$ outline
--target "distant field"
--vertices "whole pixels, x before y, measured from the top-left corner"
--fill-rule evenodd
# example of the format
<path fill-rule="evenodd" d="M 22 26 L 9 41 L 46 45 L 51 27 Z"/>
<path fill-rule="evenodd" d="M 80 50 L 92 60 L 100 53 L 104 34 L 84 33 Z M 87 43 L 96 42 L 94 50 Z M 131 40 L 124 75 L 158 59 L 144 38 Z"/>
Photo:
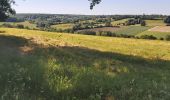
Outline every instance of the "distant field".
<path fill-rule="evenodd" d="M 169 32 L 170 34 L 170 26 L 157 26 L 155 27 L 150 29 L 147 31 L 156 32 Z"/>
<path fill-rule="evenodd" d="M 165 26 L 166 24 L 162 21 L 164 20 L 145 20 L 148 27 L 149 26 Z"/>
<path fill-rule="evenodd" d="M 118 30 L 121 30 L 121 28 L 115 27 L 105 27 L 101 28 L 97 28 L 89 29 L 79 30 L 82 31 L 91 31 L 96 32 L 103 31 L 107 31 L 114 32 Z"/>
<path fill-rule="evenodd" d="M 170 32 L 156 32 L 150 31 L 146 31 L 144 32 L 143 32 L 137 35 L 137 36 L 146 35 L 152 35 L 158 38 L 159 39 L 160 38 L 164 38 L 168 35 L 170 35 Z"/>
<path fill-rule="evenodd" d="M 170 42 L 155 40 L 143 40 L 119 38 L 108 37 L 92 36 L 50 32 L 9 28 L 0 28 L 0 35 L 0 97 L 4 100 L 44 100 L 168 100 L 170 97 L 169 93 L 170 89 Z"/>
<path fill-rule="evenodd" d="M 35 24 L 32 24 L 27 21 L 23 22 L 1 22 L 0 25 L 4 24 L 5 23 L 10 24 L 15 26 L 19 24 L 22 25 L 24 25 L 24 27 L 29 27 L 30 29 L 34 29 L 35 28 L 36 29 L 37 28 Z"/>
<path fill-rule="evenodd" d="M 152 35 L 158 38 L 164 38 L 168 35 L 170 35 L 170 27 L 168 26 L 157 26 L 155 27 L 150 29 L 146 31 L 142 32 L 139 34 L 137 34 L 137 36 L 146 35 Z"/>
<path fill-rule="evenodd" d="M 119 20 L 117 21 L 113 21 L 112 24 L 113 26 L 117 26 L 116 25 L 124 23 L 130 19 L 128 18 L 126 19 Z"/>
<path fill-rule="evenodd" d="M 52 25 L 51 27 L 53 28 L 65 30 L 66 29 L 72 29 L 74 24 L 61 24 L 57 25 Z"/>
<path fill-rule="evenodd" d="M 4 22 L 0 22 L 0 25 L 4 24 L 2 23 Z"/>
<path fill-rule="evenodd" d="M 37 28 L 35 24 L 32 24 L 27 21 L 25 22 L 15 23 L 17 24 L 21 24 L 25 26 L 26 27 L 28 27 L 32 29 L 35 28 Z"/>
<path fill-rule="evenodd" d="M 108 31 L 113 32 L 117 34 L 123 34 L 132 35 L 136 35 L 147 30 L 151 28 L 151 27 L 137 26 L 121 26 L 123 27 L 118 28 L 120 27 L 107 27 L 101 28 L 87 29 L 81 30 L 78 32 L 87 31 L 91 31 L 95 32 L 104 31 Z"/>
<path fill-rule="evenodd" d="M 125 27 L 115 32 L 117 34 L 123 34 L 132 35 L 136 35 L 149 29 L 150 29 L 150 27 L 138 26 L 128 26 L 126 27 Z"/>

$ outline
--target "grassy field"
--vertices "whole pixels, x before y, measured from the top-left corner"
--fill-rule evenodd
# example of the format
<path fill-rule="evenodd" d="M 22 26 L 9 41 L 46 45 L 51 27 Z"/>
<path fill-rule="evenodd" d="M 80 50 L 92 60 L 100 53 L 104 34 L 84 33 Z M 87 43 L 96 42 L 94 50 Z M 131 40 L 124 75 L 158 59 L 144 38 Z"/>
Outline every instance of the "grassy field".
<path fill-rule="evenodd" d="M 170 97 L 170 51 L 170 42 L 160 41 L 128 39 L 118 38 L 104 37 L 80 35 L 47 32 L 28 30 L 0 28 L 0 72 L 0 96 L 2 100 L 168 100 Z"/>
<path fill-rule="evenodd" d="M 144 32 L 143 32 L 137 35 L 137 36 L 146 35 L 152 35 L 158 38 L 158 39 L 163 38 L 165 39 L 167 35 L 170 35 L 170 32 L 158 32 L 150 31 L 146 31 Z"/>
<path fill-rule="evenodd" d="M 114 21 L 112 23 L 113 26 L 124 23 L 130 19 L 128 18 L 126 19 L 125 19 Z"/>
<path fill-rule="evenodd" d="M 146 31 L 142 32 L 139 34 L 137 34 L 137 36 L 146 35 L 152 35 L 158 38 L 158 39 L 163 38 L 165 39 L 167 35 L 170 35 L 170 27 L 168 26 L 157 26 L 155 27 L 150 29 Z"/>
<path fill-rule="evenodd" d="M 117 34 L 123 34 L 132 35 L 136 35 L 149 29 L 150 29 L 150 27 L 138 26 L 128 26 L 126 27 L 125 27 L 115 32 Z"/>
<path fill-rule="evenodd" d="M 155 27 L 150 29 L 147 31 L 160 32 L 169 32 L 170 34 L 170 26 L 157 26 Z"/>
<path fill-rule="evenodd" d="M 112 32 L 116 34 L 121 34 L 132 35 L 136 35 L 145 31 L 151 28 L 151 27 L 137 26 L 123 26 L 119 28 L 117 27 L 107 27 L 99 28 L 87 29 L 81 30 L 78 32 L 88 31 L 86 32 L 91 31 L 95 32 L 104 31 L 108 31 Z"/>
<path fill-rule="evenodd" d="M 52 25 L 51 27 L 53 28 L 65 30 L 66 29 L 72 29 L 74 24 L 61 24 L 57 25 Z"/>
<path fill-rule="evenodd" d="M 27 21 L 23 22 L 0 22 L 0 25 L 5 24 L 3 23 L 10 24 L 16 26 L 19 24 L 20 25 L 24 25 L 22 26 L 27 27 L 31 29 L 37 29 L 37 28 L 35 24 L 32 24 Z"/>
<path fill-rule="evenodd" d="M 164 20 L 146 20 L 147 27 L 148 26 L 165 26 L 166 24 L 162 21 Z"/>

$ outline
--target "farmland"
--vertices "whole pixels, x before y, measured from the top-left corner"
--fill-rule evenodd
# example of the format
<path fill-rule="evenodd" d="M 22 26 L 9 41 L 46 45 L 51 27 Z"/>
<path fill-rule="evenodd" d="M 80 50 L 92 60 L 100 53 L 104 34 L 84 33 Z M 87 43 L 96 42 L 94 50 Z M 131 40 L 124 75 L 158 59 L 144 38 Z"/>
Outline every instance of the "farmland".
<path fill-rule="evenodd" d="M 2 99 L 26 99 L 28 98 L 33 100 L 42 99 L 53 99 L 66 100 L 64 99 L 84 100 L 88 99 L 93 100 L 108 99 L 115 100 L 145 100 L 152 99 L 165 100 L 170 98 L 168 94 L 170 90 L 170 72 L 170 42 L 157 40 L 152 41 L 150 40 L 144 40 L 130 39 L 107 37 L 81 35 L 62 33 L 48 32 L 20 29 L 0 28 L 0 71 L 1 69 L 0 78 L 0 94 Z"/>
<path fill-rule="evenodd" d="M 66 29 L 72 29 L 74 24 L 61 24 L 57 25 L 52 25 L 51 27 L 53 28 L 65 30 Z"/>
<path fill-rule="evenodd" d="M 110 27 L 100 28 L 86 29 L 78 31 L 79 32 L 88 32 L 90 31 L 95 32 L 106 31 L 109 32 L 107 31 L 112 32 L 116 34 L 121 34 L 130 35 L 134 35 L 134 36 L 147 30 L 151 28 L 152 27 L 148 27 L 136 26 L 123 26 L 119 27 Z"/>
<path fill-rule="evenodd" d="M 152 35 L 158 38 L 158 39 L 163 38 L 165 39 L 166 36 L 170 35 L 170 27 L 168 26 L 157 26 L 155 27 L 150 29 L 146 31 L 142 32 L 139 34 L 137 34 L 137 36 L 146 35 Z"/>
<path fill-rule="evenodd" d="M 166 24 L 161 20 L 146 20 L 147 27 L 148 26 L 165 26 Z"/>
<path fill-rule="evenodd" d="M 150 31 L 147 31 L 143 32 L 137 35 L 137 36 L 146 35 L 152 35 L 158 38 L 158 39 L 162 38 L 166 39 L 164 38 L 168 35 L 170 35 L 170 32 L 158 32 Z"/>
<path fill-rule="evenodd" d="M 24 25 L 22 26 L 27 27 L 31 29 L 37 29 L 36 24 L 33 24 L 27 21 L 23 22 L 1 22 L 0 25 L 7 24 L 14 26 L 20 25 Z"/>
<path fill-rule="evenodd" d="M 136 35 L 149 29 L 150 29 L 150 27 L 136 26 L 131 26 L 123 28 L 121 30 L 114 32 L 117 34 L 125 34 L 132 35 Z"/>
<path fill-rule="evenodd" d="M 126 22 L 129 18 L 128 18 L 126 19 L 125 19 L 114 21 L 112 23 L 113 26 L 118 25 L 120 24 L 121 26 L 121 24 Z"/>
<path fill-rule="evenodd" d="M 159 32 L 170 32 L 170 26 L 157 26 L 155 27 L 148 30 L 148 31 Z"/>

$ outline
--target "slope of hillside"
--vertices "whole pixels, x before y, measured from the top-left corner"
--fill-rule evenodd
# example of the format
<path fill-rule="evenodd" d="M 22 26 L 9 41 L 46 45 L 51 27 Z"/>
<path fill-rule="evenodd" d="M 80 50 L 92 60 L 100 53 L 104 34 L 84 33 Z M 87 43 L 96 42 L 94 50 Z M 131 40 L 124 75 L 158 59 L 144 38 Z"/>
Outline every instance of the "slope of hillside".
<path fill-rule="evenodd" d="M 170 68 L 170 42 L 161 41 L 143 40 L 116 38 L 92 36 L 57 33 L 18 29 L 0 28 L 0 77 L 0 97 L 3 99 L 16 99 L 27 100 L 28 98 L 32 100 L 45 100 L 43 99 L 52 100 L 67 100 L 99 100 L 103 99 L 108 100 L 130 100 L 159 99 L 157 100 L 170 98 L 169 94 L 170 88 Z"/>
<path fill-rule="evenodd" d="M 158 38 L 158 39 L 163 38 L 164 38 L 165 40 L 166 36 L 170 35 L 170 27 L 168 26 L 157 26 L 155 27 L 154 27 L 150 29 L 139 34 L 137 34 L 137 36 L 146 35 L 152 35 Z"/>

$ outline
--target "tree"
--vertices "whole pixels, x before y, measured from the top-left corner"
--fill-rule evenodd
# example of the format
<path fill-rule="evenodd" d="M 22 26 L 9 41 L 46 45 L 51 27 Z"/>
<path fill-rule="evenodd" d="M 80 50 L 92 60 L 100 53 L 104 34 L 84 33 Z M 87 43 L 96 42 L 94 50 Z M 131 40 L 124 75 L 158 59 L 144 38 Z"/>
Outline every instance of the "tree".
<path fill-rule="evenodd" d="M 16 3 L 14 2 L 16 1 L 10 0 L 0 0 L 0 21 L 4 21 L 5 20 L 11 15 L 15 14 L 15 10 L 11 8 L 11 5 Z"/>
<path fill-rule="evenodd" d="M 170 25 L 170 16 L 169 16 L 163 21 L 168 25 Z"/>
<path fill-rule="evenodd" d="M 93 8 L 95 5 L 100 3 L 102 1 L 100 0 L 88 0 L 91 2 L 90 5 L 90 9 L 94 9 Z"/>
<path fill-rule="evenodd" d="M 146 26 L 146 23 L 143 19 L 141 22 L 141 26 Z"/>

